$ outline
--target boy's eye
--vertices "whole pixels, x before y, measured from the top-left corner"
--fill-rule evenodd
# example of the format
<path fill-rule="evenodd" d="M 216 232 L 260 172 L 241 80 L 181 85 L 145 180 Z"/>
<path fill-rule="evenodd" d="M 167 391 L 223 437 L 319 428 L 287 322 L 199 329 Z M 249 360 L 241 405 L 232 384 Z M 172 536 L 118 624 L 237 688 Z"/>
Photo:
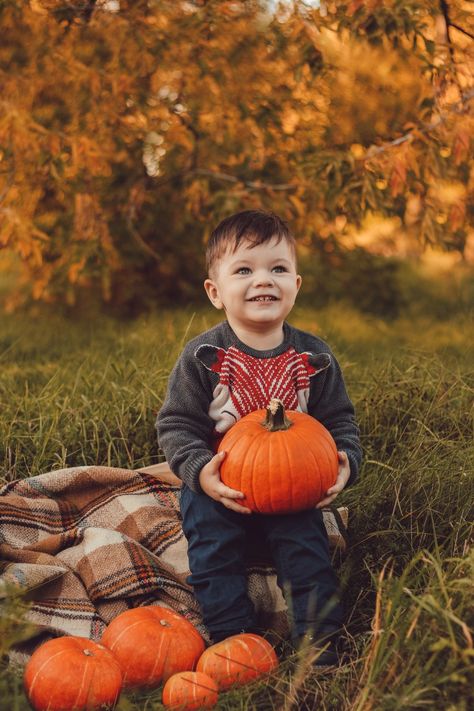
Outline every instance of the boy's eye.
<path fill-rule="evenodd" d="M 282 265 L 278 265 L 273 268 L 273 271 L 275 271 L 278 273 L 282 273 L 288 271 L 286 267 Z"/>
<path fill-rule="evenodd" d="M 249 267 L 241 267 L 236 270 L 237 275 L 238 274 L 249 274 L 251 271 Z"/>

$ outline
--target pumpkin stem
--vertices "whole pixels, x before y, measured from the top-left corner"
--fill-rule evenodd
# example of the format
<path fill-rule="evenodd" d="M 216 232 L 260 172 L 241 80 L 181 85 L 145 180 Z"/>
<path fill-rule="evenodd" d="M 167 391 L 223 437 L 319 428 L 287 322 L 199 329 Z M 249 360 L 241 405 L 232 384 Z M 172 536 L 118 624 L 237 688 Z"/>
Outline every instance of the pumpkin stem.
<path fill-rule="evenodd" d="M 286 417 L 283 403 L 278 398 L 272 398 L 266 409 L 266 418 L 261 424 L 270 432 L 286 430 L 293 425 L 290 419 Z"/>

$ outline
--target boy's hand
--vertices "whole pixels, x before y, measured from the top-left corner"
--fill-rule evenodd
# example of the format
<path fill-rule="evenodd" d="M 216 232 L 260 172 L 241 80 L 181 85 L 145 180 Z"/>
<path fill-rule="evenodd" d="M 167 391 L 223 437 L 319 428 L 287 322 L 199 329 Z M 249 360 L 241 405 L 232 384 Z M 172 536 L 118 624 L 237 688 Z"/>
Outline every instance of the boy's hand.
<path fill-rule="evenodd" d="M 350 476 L 350 466 L 347 454 L 343 451 L 338 451 L 339 466 L 337 478 L 335 484 L 327 490 L 325 498 L 317 504 L 317 508 L 321 508 L 330 504 L 345 487 Z"/>
<path fill-rule="evenodd" d="M 225 456 L 225 452 L 220 452 L 213 457 L 202 469 L 199 476 L 199 483 L 202 489 L 208 496 L 221 503 L 226 507 L 234 511 L 245 514 L 250 514 L 251 510 L 239 504 L 236 500 L 244 497 L 244 494 L 227 486 L 221 481 L 219 468 Z"/>

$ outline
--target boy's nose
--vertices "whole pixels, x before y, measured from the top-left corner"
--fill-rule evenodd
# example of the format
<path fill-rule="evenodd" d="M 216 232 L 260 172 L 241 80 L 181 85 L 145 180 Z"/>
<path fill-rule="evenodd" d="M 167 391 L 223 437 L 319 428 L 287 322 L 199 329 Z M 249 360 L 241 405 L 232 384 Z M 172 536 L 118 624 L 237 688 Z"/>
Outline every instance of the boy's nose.
<path fill-rule="evenodd" d="M 273 285 L 274 281 L 272 273 L 268 272 L 260 271 L 262 272 L 254 272 L 254 281 L 255 285 L 264 286 L 269 285 Z"/>

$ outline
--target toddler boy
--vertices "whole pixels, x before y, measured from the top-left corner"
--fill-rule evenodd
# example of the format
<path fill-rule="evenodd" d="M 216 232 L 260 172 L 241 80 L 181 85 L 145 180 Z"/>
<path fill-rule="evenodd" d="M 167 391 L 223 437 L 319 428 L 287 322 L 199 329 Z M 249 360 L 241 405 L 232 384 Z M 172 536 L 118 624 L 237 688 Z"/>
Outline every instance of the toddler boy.
<path fill-rule="evenodd" d="M 226 320 L 187 343 L 171 374 L 166 398 L 157 418 L 158 440 L 173 472 L 182 479 L 181 509 L 191 572 L 190 581 L 202 611 L 203 619 L 213 643 L 243 631 L 257 631 L 255 612 L 247 594 L 245 549 L 249 537 L 261 536 L 267 542 L 277 573 L 278 584 L 288 594 L 294 644 L 310 633 L 315 641 L 330 642 L 316 663 L 337 663 L 334 641 L 343 623 L 336 575 L 332 567 L 321 507 L 330 503 L 347 484 L 355 480 L 361 459 L 358 428 L 338 363 L 327 344 L 319 338 L 286 323 L 302 281 L 297 273 L 295 241 L 285 222 L 272 213 L 261 210 L 245 210 L 223 220 L 212 233 L 206 251 L 208 276 L 203 285 L 212 304 L 225 312 Z M 337 481 L 316 509 L 288 514 L 265 515 L 252 513 L 240 501 L 243 494 L 224 485 L 218 471 L 226 453 L 215 454 L 220 437 L 240 418 L 257 409 L 265 408 L 272 397 L 278 397 L 287 409 L 297 409 L 317 418 L 331 433 L 337 445 L 339 462 Z"/>

